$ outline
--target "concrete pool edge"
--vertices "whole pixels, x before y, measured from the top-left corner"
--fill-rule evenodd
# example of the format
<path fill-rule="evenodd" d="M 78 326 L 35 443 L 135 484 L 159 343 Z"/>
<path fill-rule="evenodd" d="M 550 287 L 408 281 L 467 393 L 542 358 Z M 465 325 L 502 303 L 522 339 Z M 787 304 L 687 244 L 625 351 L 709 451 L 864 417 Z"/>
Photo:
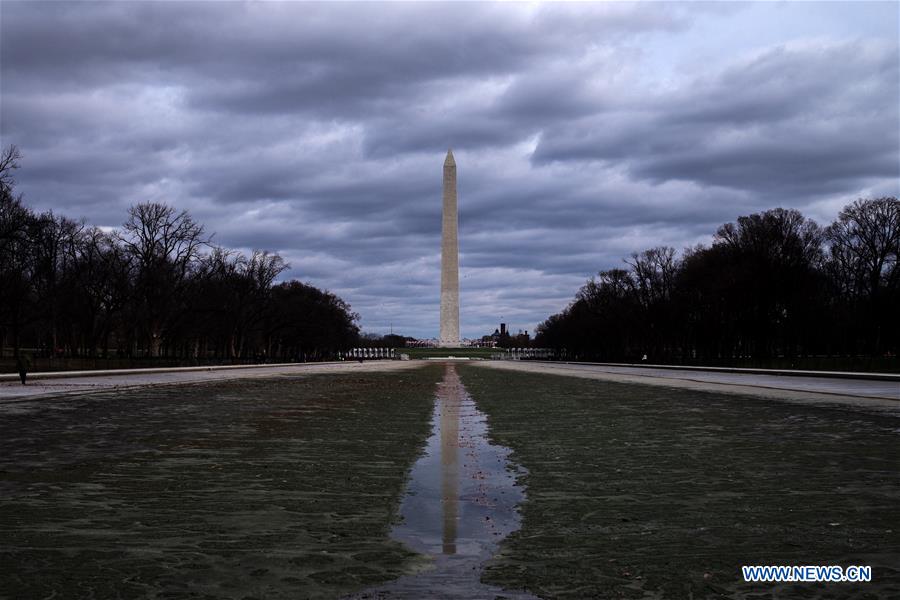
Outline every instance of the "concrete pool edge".
<path fill-rule="evenodd" d="M 75 377 L 63 372 L 54 377 L 32 381 L 29 374 L 29 383 L 23 386 L 18 381 L 18 376 L 13 380 L 0 380 L 0 402 L 8 402 L 59 396 L 164 385 L 186 385 L 238 379 L 274 377 L 289 375 L 317 375 L 399 371 L 427 366 L 426 364 L 409 361 L 374 361 L 362 363 L 346 361 L 340 362 L 305 363 L 290 363 L 282 365 L 242 365 L 238 368 L 202 368 L 155 369 L 129 373 L 117 371 L 99 372 L 83 372 Z"/>
<path fill-rule="evenodd" d="M 540 374 L 574 377 L 619 383 L 669 387 L 707 392 L 716 392 L 732 395 L 784 401 L 802 404 L 821 404 L 871 409 L 890 412 L 900 412 L 900 398 L 833 393 L 826 391 L 813 391 L 793 389 L 786 387 L 765 386 L 748 383 L 728 383 L 705 381 L 697 379 L 619 373 L 597 370 L 566 368 L 554 363 L 524 361 L 485 361 L 472 363 L 475 368 L 486 368 Z M 798 380 L 794 377 L 785 378 L 785 382 Z"/>
<path fill-rule="evenodd" d="M 161 367 L 122 369 L 107 369 L 64 371 L 48 371 L 29 373 L 27 378 L 31 380 L 53 379 L 73 377 L 85 377 L 131 375 L 182 372 L 198 372 L 270 368 L 296 367 L 310 365 L 341 364 L 341 361 L 322 361 L 324 362 L 256 364 L 250 365 L 221 365 L 177 367 Z M 1 373 L 0 382 L 18 381 L 18 374 L 12 373 Z"/>
<path fill-rule="evenodd" d="M 900 384 L 900 373 L 812 370 L 751 368 L 739 367 L 726 367 L 635 363 L 582 362 L 576 361 L 563 361 L 529 360 L 528 362 L 548 364 L 582 365 L 608 367 L 619 367 L 637 369 L 655 369 L 677 371 L 691 371 L 705 373 L 725 373 L 766 375 L 790 377 L 805 377 L 883 381 L 892 381 Z"/>

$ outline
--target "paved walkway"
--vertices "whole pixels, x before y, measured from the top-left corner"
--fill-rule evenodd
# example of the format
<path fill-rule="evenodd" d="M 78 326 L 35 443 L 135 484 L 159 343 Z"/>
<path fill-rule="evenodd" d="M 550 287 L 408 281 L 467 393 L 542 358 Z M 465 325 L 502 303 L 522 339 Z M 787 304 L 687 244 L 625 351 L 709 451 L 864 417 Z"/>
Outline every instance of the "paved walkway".
<path fill-rule="evenodd" d="M 235 368 L 213 368 L 199 370 L 195 368 L 171 369 L 143 369 L 139 372 L 119 373 L 112 371 L 103 371 L 95 375 L 64 376 L 60 373 L 53 373 L 51 378 L 43 378 L 41 373 L 30 375 L 26 386 L 21 385 L 18 380 L 0 382 L 0 401 L 55 395 L 78 393 L 152 385 L 191 383 L 243 378 L 332 373 L 365 372 L 395 370 L 418 366 L 414 361 L 372 361 L 363 363 L 353 362 L 311 363 Z"/>
<path fill-rule="evenodd" d="M 842 378 L 838 379 L 821 377 L 765 375 L 761 374 L 709 372 L 704 371 L 610 366 L 583 364 L 519 361 L 485 361 L 476 364 L 483 367 L 571 376 L 628 383 L 636 383 L 729 393 L 809 403 L 832 403 L 868 407 L 900 412 L 900 382 Z"/>
<path fill-rule="evenodd" d="M 832 403 L 869 407 L 900 412 L 900 383 L 892 381 L 735 373 L 528 361 L 473 361 L 472 364 L 482 367 L 572 376 L 628 383 L 648 384 L 814 403 Z M 66 376 L 60 373 L 51 373 L 49 378 L 42 378 L 40 373 L 30 376 L 28 385 L 23 386 L 17 381 L 0 381 L 0 401 L 152 385 L 183 384 L 253 377 L 398 370 L 423 366 L 423 361 L 371 361 L 362 363 L 352 362 L 314 363 L 226 368 L 143 369 L 139 372 L 119 373 L 108 370 L 95 375 Z"/>

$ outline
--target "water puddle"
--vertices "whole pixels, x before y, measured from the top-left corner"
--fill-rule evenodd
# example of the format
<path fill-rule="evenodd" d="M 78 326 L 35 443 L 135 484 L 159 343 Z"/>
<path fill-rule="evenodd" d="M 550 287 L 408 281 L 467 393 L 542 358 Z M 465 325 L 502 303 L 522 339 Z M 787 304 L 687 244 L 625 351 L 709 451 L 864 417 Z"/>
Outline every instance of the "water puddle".
<path fill-rule="evenodd" d="M 406 494 L 400 508 L 402 522 L 393 528 L 392 537 L 412 549 L 433 559 L 431 567 L 415 575 L 407 576 L 359 594 L 356 598 L 504 598 L 529 599 L 533 596 L 480 583 L 481 565 L 495 553 L 501 540 L 520 527 L 520 518 L 515 508 L 524 498 L 524 491 L 515 484 L 515 476 L 508 468 L 509 449 L 488 443 L 486 417 L 478 410 L 462 384 L 453 364 L 447 364 L 443 381 L 439 384 L 433 416 L 433 429 L 424 454 L 413 467 Z"/>

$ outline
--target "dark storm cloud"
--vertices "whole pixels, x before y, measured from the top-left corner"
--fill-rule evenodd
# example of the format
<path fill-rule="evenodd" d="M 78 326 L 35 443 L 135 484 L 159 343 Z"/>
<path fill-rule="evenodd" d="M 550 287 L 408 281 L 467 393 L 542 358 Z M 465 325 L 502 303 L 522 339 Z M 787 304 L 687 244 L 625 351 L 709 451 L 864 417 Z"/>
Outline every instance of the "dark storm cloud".
<path fill-rule="evenodd" d="M 898 193 L 898 53 L 896 32 L 885 37 L 875 22 L 897 17 L 898 7 L 879 7 L 870 30 L 844 32 L 837 27 L 799 33 L 722 48 L 714 55 L 692 44 L 726 30 L 770 30 L 771 16 L 758 23 L 745 5 L 695 3 L 565 5 L 185 2 L 0 3 L 0 129 L 4 144 L 17 143 L 24 155 L 19 184 L 29 203 L 108 227 L 120 224 L 129 204 L 162 200 L 190 210 L 225 246 L 277 250 L 292 264 L 290 274 L 341 294 L 362 314 L 364 328 L 434 335 L 438 295 L 441 163 L 447 147 L 453 146 L 459 167 L 462 322 L 465 336 L 493 330 L 500 316 L 525 330 L 564 305 L 589 274 L 619 265 L 632 252 L 663 243 L 679 248 L 707 240 L 718 225 L 743 214 L 779 205 L 794 206 L 825 222 L 857 195 Z"/>
<path fill-rule="evenodd" d="M 808 44 L 780 46 L 740 62 L 711 78 L 707 76 L 687 83 L 682 90 L 649 98 L 544 131 L 533 157 L 536 162 L 576 160 L 625 161 L 632 176 L 655 183 L 676 180 L 747 190 L 822 195 L 853 190 L 866 178 L 897 178 L 900 123 L 897 107 L 900 66 L 895 44 L 854 42 L 836 44 Z"/>

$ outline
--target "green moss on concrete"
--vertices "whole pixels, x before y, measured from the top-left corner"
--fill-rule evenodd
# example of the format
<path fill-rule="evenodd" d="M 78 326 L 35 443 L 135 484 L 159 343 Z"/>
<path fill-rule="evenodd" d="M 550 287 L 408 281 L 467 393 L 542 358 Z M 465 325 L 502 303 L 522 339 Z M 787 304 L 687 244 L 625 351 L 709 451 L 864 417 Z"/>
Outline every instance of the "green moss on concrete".
<path fill-rule="evenodd" d="M 416 557 L 388 537 L 409 470 L 427 438 L 436 382 L 441 378 L 441 366 L 392 373 L 314 376 L 151 388 L 38 401 L 0 419 L 0 563 L 0 595 L 18 598 L 59 597 L 125 597 L 326 598 L 393 579 L 415 567 Z"/>
<path fill-rule="evenodd" d="M 522 528 L 502 542 L 500 554 L 487 567 L 482 581 L 514 589 L 525 588 L 545 598 L 735 597 L 770 598 L 806 597 L 857 598 L 900 597 L 900 528 L 897 524 L 897 507 L 900 503 L 898 417 L 658 387 L 619 384 L 556 376 L 519 373 L 466 365 L 461 377 L 480 409 L 488 415 L 492 439 L 513 449 L 513 460 L 528 469 Z M 741 564 L 873 565 L 874 581 L 868 584 L 749 585 L 741 582 Z"/>

